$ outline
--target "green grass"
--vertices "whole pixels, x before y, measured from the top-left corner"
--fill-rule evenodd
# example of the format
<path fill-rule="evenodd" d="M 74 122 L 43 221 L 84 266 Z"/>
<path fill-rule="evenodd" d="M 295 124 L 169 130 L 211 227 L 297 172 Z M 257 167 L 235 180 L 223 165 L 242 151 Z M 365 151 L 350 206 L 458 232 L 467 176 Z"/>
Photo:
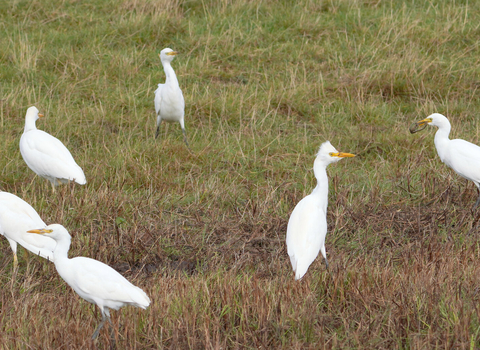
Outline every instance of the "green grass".
<path fill-rule="evenodd" d="M 478 192 L 438 160 L 433 143 L 433 127 L 412 136 L 408 131 L 410 124 L 437 111 L 452 120 L 452 137 L 479 143 L 480 15 L 477 1 L 295 1 L 165 0 L 9 1 L 0 3 L 0 155 L 0 189 L 14 193 L 29 202 L 47 223 L 62 223 L 74 236 L 70 256 L 88 256 L 112 265 L 149 294 L 153 304 L 145 311 L 127 307 L 114 314 L 117 348 L 235 348 L 315 349 L 322 348 L 477 348 L 480 343 L 478 300 L 478 215 L 470 211 Z M 28 264 L 20 251 L 20 270 L 12 286 L 12 256 L 7 240 L 0 239 L 0 336 L 3 348 L 108 348 L 112 345 L 106 330 L 95 343 L 89 340 L 100 317 L 94 307 L 78 298 L 56 273 L 54 266 L 34 256 Z M 332 268 L 329 274 L 318 258 L 302 281 L 294 282 L 284 243 L 288 218 L 296 203 L 316 186 L 312 166 L 319 145 L 327 139 L 340 150 L 359 155 L 329 167 L 330 184 L 327 251 Z M 21 157 L 18 147 L 27 107 L 34 105 L 45 115 L 36 125 L 63 141 L 87 176 L 87 186 L 63 186 L 53 194 L 48 183 L 29 170 Z M 185 147 L 179 125 L 161 125 L 161 140 L 155 140 L 154 90 L 165 78 L 158 54 L 165 46 L 181 52 L 173 62 L 186 102 L 186 128 L 192 152 Z"/>

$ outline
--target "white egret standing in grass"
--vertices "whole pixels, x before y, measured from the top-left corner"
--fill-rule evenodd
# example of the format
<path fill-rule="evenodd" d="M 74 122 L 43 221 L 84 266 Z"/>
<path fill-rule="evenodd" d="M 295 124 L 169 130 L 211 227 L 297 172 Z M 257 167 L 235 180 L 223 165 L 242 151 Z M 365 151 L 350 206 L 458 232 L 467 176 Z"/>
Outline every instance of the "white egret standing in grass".
<path fill-rule="evenodd" d="M 54 240 L 50 238 L 29 233 L 27 231 L 36 227 L 45 226 L 45 224 L 33 207 L 17 196 L 7 192 L 0 192 L 0 232 L 9 242 L 14 255 L 14 270 L 18 267 L 17 250 L 17 243 L 29 251 L 53 262 L 53 254 L 56 244 Z"/>
<path fill-rule="evenodd" d="M 20 149 L 22 156 L 28 167 L 38 175 L 50 181 L 53 188 L 61 183 L 66 183 L 69 181 L 74 181 L 82 186 L 87 182 L 83 171 L 77 164 L 69 151 L 60 140 L 41 130 L 37 129 L 35 124 L 37 119 L 43 116 L 34 105 L 27 109 L 24 132 L 21 137 L 20 144 Z"/>
<path fill-rule="evenodd" d="M 155 92 L 155 97 L 154 101 L 157 118 L 156 124 L 157 126 L 155 138 L 158 138 L 160 131 L 160 125 L 163 119 L 167 122 L 177 122 L 180 124 L 186 145 L 189 147 L 184 124 L 184 114 L 185 104 L 183 94 L 181 90 L 174 70 L 171 65 L 172 61 L 178 53 L 169 48 L 165 48 L 159 54 L 164 70 L 166 77 L 165 84 L 158 84 L 158 88 Z"/>
<path fill-rule="evenodd" d="M 145 309 L 149 306 L 150 302 L 149 298 L 143 290 L 135 286 L 114 269 L 107 265 L 94 259 L 83 257 L 68 258 L 68 253 L 71 242 L 71 237 L 67 230 L 61 225 L 57 224 L 53 224 L 41 229 L 34 229 L 27 232 L 40 234 L 55 240 L 57 244 L 54 251 L 54 261 L 56 269 L 59 274 L 70 287 L 82 298 L 91 303 L 95 304 L 100 308 L 102 315 L 102 320 L 92 336 L 92 340 L 97 337 L 106 320 L 111 324 L 109 309 L 113 309 L 117 310 L 126 305 L 131 305 Z"/>
<path fill-rule="evenodd" d="M 314 173 L 317 180 L 317 185 L 310 195 L 306 196 L 297 204 L 292 213 L 288 223 L 286 241 L 288 254 L 294 271 L 296 280 L 301 279 L 307 271 L 312 262 L 316 259 L 320 250 L 328 268 L 325 246 L 325 239 L 327 231 L 327 223 L 326 219 L 328 199 L 328 179 L 326 171 L 326 167 L 331 163 L 336 162 L 345 157 L 354 157 L 354 154 L 339 152 L 327 140 L 321 146 L 314 162 Z"/>
<path fill-rule="evenodd" d="M 451 125 L 448 119 L 444 116 L 438 113 L 434 113 L 428 117 L 415 123 L 414 127 L 410 127 L 410 132 L 413 133 L 423 130 L 428 125 L 436 126 L 438 129 L 434 138 L 434 142 L 438 155 L 443 163 L 444 163 L 465 179 L 470 180 L 474 183 L 480 192 L 480 147 L 467 141 L 460 139 L 449 139 L 449 134 L 451 130 Z M 473 207 L 474 208 L 480 203 L 480 193 Z M 419 129 L 419 127 L 424 127 Z"/>

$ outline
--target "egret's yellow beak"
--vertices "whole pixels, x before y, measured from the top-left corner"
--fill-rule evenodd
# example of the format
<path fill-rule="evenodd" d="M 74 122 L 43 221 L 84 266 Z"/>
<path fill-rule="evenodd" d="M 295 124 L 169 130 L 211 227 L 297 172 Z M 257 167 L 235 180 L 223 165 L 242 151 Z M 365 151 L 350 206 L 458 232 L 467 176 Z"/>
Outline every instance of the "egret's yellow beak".
<path fill-rule="evenodd" d="M 336 153 L 332 152 L 331 151 L 330 156 L 335 157 L 343 158 L 344 157 L 355 157 L 355 155 L 350 153 L 340 152 Z"/>
<path fill-rule="evenodd" d="M 177 55 L 178 54 L 180 53 L 176 51 L 174 51 L 166 53 L 166 55 L 173 56 Z"/>
<path fill-rule="evenodd" d="M 426 118 L 416 123 L 420 126 L 423 126 L 428 124 L 432 122 L 432 118 Z"/>
<path fill-rule="evenodd" d="M 426 128 L 427 125 L 432 122 L 432 118 L 426 118 L 422 120 L 414 123 L 410 126 L 409 130 L 411 134 L 421 131 Z"/>
<path fill-rule="evenodd" d="M 27 231 L 29 233 L 44 234 L 53 232 L 53 230 L 49 229 L 35 229 Z"/>
<path fill-rule="evenodd" d="M 40 117 L 44 117 L 44 115 L 39 113 L 38 116 L 38 117 L 42 118 Z"/>

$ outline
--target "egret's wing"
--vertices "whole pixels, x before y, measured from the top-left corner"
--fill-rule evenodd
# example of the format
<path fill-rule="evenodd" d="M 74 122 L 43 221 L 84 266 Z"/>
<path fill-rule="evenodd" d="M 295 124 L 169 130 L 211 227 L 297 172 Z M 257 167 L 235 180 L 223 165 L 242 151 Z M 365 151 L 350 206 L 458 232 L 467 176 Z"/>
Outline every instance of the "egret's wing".
<path fill-rule="evenodd" d="M 185 104 L 184 97 L 176 79 L 168 79 L 165 84 L 159 84 L 158 88 L 155 92 L 155 106 L 157 114 L 161 113 L 161 119 L 167 121 L 178 121 L 183 118 L 184 114 Z"/>
<path fill-rule="evenodd" d="M 184 112 L 185 104 L 183 93 L 177 82 L 175 85 L 171 80 L 170 86 L 164 88 L 162 98 L 164 104 L 168 104 L 168 109 L 174 110 L 181 111 L 182 116 Z"/>
<path fill-rule="evenodd" d="M 132 284 L 118 272 L 109 266 L 99 261 L 90 258 L 82 257 L 71 258 L 72 265 L 70 270 L 71 278 L 66 278 L 62 275 L 66 282 L 82 297 L 87 300 L 98 304 L 99 300 L 109 301 L 114 303 L 118 302 L 120 307 L 122 303 L 133 304 L 140 307 L 146 308 L 150 301 L 144 292 L 139 288 Z"/>
<path fill-rule="evenodd" d="M 301 278 L 306 272 L 311 263 L 316 259 L 321 247 L 324 243 L 327 230 L 326 216 L 319 203 L 310 196 L 307 196 L 299 202 L 291 214 L 287 228 L 287 250 L 291 260 L 294 271 L 296 271 L 296 279 Z"/>
<path fill-rule="evenodd" d="M 478 185 L 480 181 L 480 147 L 467 141 L 459 139 L 455 139 L 450 141 L 443 161 L 456 172 L 463 177 L 473 181 Z"/>
<path fill-rule="evenodd" d="M 56 242 L 51 238 L 36 234 L 26 232 L 29 230 L 41 228 L 46 226 L 45 223 L 39 225 L 39 223 L 31 221 L 24 216 L 18 213 L 11 213 L 9 216 L 10 223 L 6 224 L 2 224 L 5 236 L 15 241 L 23 247 L 34 254 L 39 255 L 52 261 L 53 261 L 53 252 L 56 246 Z"/>
<path fill-rule="evenodd" d="M 43 221 L 39 215 L 33 207 L 25 201 L 17 196 L 8 192 L 0 191 L 0 204 L 5 205 L 4 210 L 17 212 L 26 216 L 32 220 L 40 225 L 45 225 Z"/>
<path fill-rule="evenodd" d="M 164 86 L 164 84 L 158 84 L 158 88 L 155 91 L 155 97 L 154 101 L 156 114 L 158 115 L 160 111 L 160 108 L 162 100 L 162 93 L 161 93 Z"/>
<path fill-rule="evenodd" d="M 56 242 L 51 238 L 36 234 L 27 232 L 28 230 L 42 228 L 46 225 L 35 210 L 26 202 L 14 195 L 6 192 L 0 192 L 0 221 L 1 233 L 6 237 L 16 242 L 33 253 L 53 261 L 53 252 L 56 246 Z"/>
<path fill-rule="evenodd" d="M 33 130 L 26 133 L 25 145 L 31 149 L 41 154 L 47 155 L 55 158 L 61 161 L 68 162 L 74 159 L 73 158 L 70 152 L 60 140 L 49 134 L 41 130 Z"/>
<path fill-rule="evenodd" d="M 179 92 L 179 102 L 183 109 L 185 108 L 185 103 L 183 93 L 181 89 L 179 88 L 181 87 L 178 88 Z"/>
<path fill-rule="evenodd" d="M 32 130 L 23 134 L 21 138 L 20 145 L 21 154 L 29 167 L 40 176 L 48 176 L 63 179 L 67 179 L 71 180 L 76 179 L 76 183 L 85 184 L 86 180 L 82 169 L 77 165 L 70 152 L 61 141 L 47 133 L 40 130 Z"/>

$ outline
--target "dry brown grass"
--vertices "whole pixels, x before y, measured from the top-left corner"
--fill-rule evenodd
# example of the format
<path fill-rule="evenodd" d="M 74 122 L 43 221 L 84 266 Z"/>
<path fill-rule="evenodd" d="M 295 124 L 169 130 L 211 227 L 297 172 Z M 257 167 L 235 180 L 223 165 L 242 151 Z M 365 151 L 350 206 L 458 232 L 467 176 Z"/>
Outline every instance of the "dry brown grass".
<path fill-rule="evenodd" d="M 294 281 L 284 247 L 286 220 L 251 202 L 243 206 L 244 210 L 221 211 L 214 207 L 200 209 L 195 206 L 180 210 L 164 211 L 158 216 L 149 216 L 156 204 L 130 197 L 114 198 L 97 193 L 97 205 L 102 208 L 97 219 L 90 214 L 66 215 L 70 208 L 83 208 L 81 188 L 65 186 L 48 201 L 48 211 L 56 214 L 45 219 L 50 222 L 74 222 L 88 216 L 91 227 L 89 232 L 74 231 L 72 256 L 88 250 L 90 256 L 110 264 L 146 291 L 152 298 L 152 305 L 145 311 L 128 308 L 114 314 L 116 345 L 122 348 L 302 348 L 352 348 L 371 347 L 389 349 L 397 347 L 424 348 L 446 347 L 469 348 L 476 338 L 472 324 L 477 324 L 479 318 L 477 277 L 479 273 L 477 233 L 478 215 L 459 207 L 471 204 L 476 194 L 471 186 L 449 187 L 448 181 L 435 185 L 447 189 L 429 204 L 416 206 L 371 204 L 349 205 L 344 202 L 348 193 L 339 189 L 329 215 L 331 226 L 327 249 L 332 268 L 328 273 L 319 258 L 300 283 Z M 100 342 L 91 342 L 88 337 L 100 318 L 92 306 L 74 294 L 55 273 L 52 265 L 34 257 L 13 286 L 9 287 L 11 253 L 4 244 L 2 268 L 3 283 L 2 322 L 10 326 L 2 334 L 13 347 L 54 348 L 109 348 L 113 344 L 104 330 Z M 128 229 L 114 223 L 120 209 L 136 204 L 131 216 L 136 225 Z M 24 327 L 25 321 L 32 318 L 31 327 Z"/>

